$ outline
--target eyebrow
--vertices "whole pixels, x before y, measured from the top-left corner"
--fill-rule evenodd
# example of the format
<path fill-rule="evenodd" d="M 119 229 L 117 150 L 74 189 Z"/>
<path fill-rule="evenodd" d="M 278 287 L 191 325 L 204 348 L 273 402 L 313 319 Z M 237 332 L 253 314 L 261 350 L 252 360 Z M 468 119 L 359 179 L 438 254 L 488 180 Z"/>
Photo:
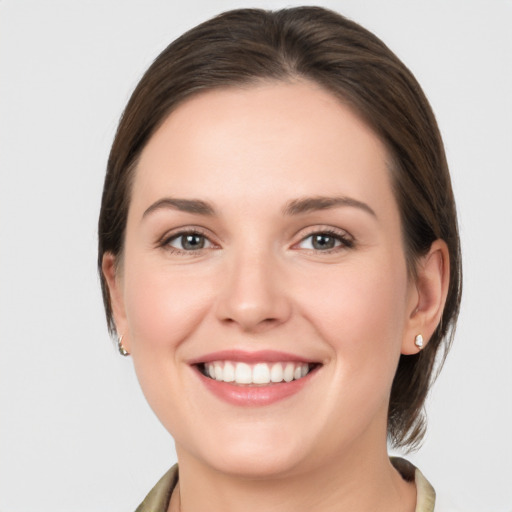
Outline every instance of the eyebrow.
<path fill-rule="evenodd" d="M 306 197 L 293 200 L 287 203 L 283 211 L 284 215 L 297 215 L 314 211 L 334 208 L 339 207 L 351 207 L 358 208 L 366 212 L 375 217 L 377 217 L 376 213 L 368 204 L 350 197 L 340 196 L 331 197 L 329 196 L 316 196 L 314 197 Z"/>
<path fill-rule="evenodd" d="M 366 212 L 375 217 L 377 216 L 373 209 L 365 203 L 350 197 L 340 196 L 331 197 L 327 196 L 316 196 L 295 199 L 287 203 L 283 209 L 283 214 L 287 216 L 298 215 L 314 211 L 323 210 L 339 207 L 353 207 L 358 208 Z M 153 212 L 163 209 L 171 209 L 199 215 L 211 216 L 215 216 L 215 210 L 211 204 L 205 201 L 196 199 L 185 199 L 166 197 L 155 202 L 144 211 L 142 218 L 144 218 Z"/>
<path fill-rule="evenodd" d="M 194 199 L 183 199 L 166 197 L 155 202 L 144 211 L 142 218 L 144 218 L 151 213 L 161 209 L 172 209 L 189 213 L 209 216 L 213 216 L 215 212 L 214 208 L 208 203 L 206 201 Z"/>

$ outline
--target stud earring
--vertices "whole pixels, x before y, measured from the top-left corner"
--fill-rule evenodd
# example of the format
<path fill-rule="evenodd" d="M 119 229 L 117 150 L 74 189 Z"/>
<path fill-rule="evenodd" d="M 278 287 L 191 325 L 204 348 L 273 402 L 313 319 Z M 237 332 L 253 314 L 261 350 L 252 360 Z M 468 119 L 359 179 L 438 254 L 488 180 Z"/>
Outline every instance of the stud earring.
<path fill-rule="evenodd" d="M 423 337 L 421 334 L 418 334 L 415 338 L 414 344 L 420 351 L 421 349 L 422 351 L 424 342 Z"/>
<path fill-rule="evenodd" d="M 121 355 L 126 356 L 130 355 L 129 354 L 129 353 L 125 348 L 122 343 L 123 335 L 121 335 L 118 339 L 118 349 Z"/>

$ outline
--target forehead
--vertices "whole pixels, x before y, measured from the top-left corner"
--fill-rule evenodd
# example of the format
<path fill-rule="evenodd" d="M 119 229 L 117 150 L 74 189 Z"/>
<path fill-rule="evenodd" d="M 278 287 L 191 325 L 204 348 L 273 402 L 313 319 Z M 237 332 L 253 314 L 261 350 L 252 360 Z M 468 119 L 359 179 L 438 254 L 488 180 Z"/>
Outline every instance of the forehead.
<path fill-rule="evenodd" d="M 354 111 L 330 93 L 310 82 L 266 83 L 244 87 L 218 89 L 199 94 L 184 102 L 167 118 L 148 143 L 142 153 L 137 167 L 131 206 L 138 209 L 164 195 L 204 198 L 226 204 L 241 199 L 246 206 L 252 201 L 261 204 L 285 196 L 326 195 L 339 194 L 377 203 L 389 200 L 394 201 L 391 193 L 387 150 L 375 133 Z"/>

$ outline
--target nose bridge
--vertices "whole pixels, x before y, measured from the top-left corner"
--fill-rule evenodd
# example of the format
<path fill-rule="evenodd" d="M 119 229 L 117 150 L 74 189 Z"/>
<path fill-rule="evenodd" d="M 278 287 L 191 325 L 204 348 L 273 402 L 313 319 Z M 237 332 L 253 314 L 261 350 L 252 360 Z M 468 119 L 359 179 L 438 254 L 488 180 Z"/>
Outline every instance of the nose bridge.
<path fill-rule="evenodd" d="M 274 325 L 280 324 L 288 319 L 291 309 L 284 284 L 284 274 L 280 272 L 279 257 L 272 248 L 250 240 L 233 247 L 225 262 L 223 288 L 219 295 L 218 316 L 221 321 L 238 324 L 240 328 L 247 331 L 258 330 Z"/>

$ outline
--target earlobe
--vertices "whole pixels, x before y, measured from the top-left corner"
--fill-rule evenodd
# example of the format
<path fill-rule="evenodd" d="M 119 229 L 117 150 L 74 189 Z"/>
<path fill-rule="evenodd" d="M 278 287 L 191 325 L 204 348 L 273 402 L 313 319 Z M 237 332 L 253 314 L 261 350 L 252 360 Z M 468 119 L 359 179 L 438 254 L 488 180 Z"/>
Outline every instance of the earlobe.
<path fill-rule="evenodd" d="M 111 307 L 118 337 L 122 337 L 123 341 L 122 344 L 124 349 L 129 350 L 129 337 L 126 333 L 126 317 L 122 289 L 122 283 L 119 274 L 119 266 L 117 263 L 115 254 L 108 252 L 103 255 L 102 264 L 102 271 L 109 290 Z"/>
<path fill-rule="evenodd" d="M 441 320 L 448 291 L 450 266 L 448 248 L 444 240 L 436 240 L 432 244 L 428 254 L 421 258 L 417 265 L 415 304 L 410 315 L 402 344 L 402 354 L 416 354 L 425 347 Z"/>

